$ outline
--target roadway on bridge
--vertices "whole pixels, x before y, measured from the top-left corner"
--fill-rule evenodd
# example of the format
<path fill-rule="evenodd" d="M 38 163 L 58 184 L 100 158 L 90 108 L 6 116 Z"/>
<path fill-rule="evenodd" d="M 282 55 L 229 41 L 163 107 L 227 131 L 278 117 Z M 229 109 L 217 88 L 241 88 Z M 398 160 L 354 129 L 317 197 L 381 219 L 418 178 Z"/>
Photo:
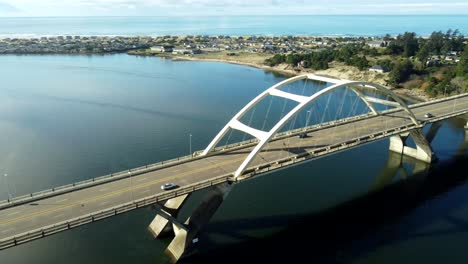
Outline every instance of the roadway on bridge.
<path fill-rule="evenodd" d="M 22 205 L 0 210 L 0 241 L 4 240 L 9 237 L 82 216 L 163 192 L 160 187 L 164 183 L 173 182 L 181 186 L 192 184 L 234 172 L 246 157 L 253 147 L 246 148 L 207 157 L 182 164 L 103 184 Z M 271 142 L 264 151 L 263 150 L 250 167 L 254 167 L 293 155 L 328 145 L 347 141 L 360 136 L 411 123 L 404 112 L 399 111 L 390 114 L 377 116 L 312 132 L 310 137 L 302 138 L 295 136 Z M 468 109 L 468 96 L 457 99 L 456 104 L 452 101 L 438 102 L 432 105 L 420 106 L 415 108 L 411 107 L 418 119 L 429 121 L 424 115 L 427 111 L 433 113 L 436 117 L 454 112 Z"/>

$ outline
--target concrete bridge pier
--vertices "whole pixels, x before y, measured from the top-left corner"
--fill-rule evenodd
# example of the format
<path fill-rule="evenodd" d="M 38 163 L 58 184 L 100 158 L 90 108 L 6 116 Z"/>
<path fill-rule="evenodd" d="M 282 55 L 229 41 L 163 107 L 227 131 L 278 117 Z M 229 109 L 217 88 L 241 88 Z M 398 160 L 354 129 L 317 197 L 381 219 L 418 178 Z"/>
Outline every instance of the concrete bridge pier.
<path fill-rule="evenodd" d="M 436 123 L 432 123 L 430 128 L 427 134 L 426 133 L 426 138 L 429 143 L 432 143 L 433 140 L 437 134 L 439 130 L 442 125 L 442 122 L 434 122 Z"/>
<path fill-rule="evenodd" d="M 432 150 L 430 144 L 426 138 L 423 134 L 421 130 L 415 130 L 408 133 L 402 134 L 395 136 L 390 137 L 390 144 L 389 149 L 392 151 L 415 158 L 415 159 L 423 161 L 427 163 L 431 163 L 433 159 L 433 155 Z M 406 140 L 410 135 L 416 145 L 416 148 L 413 148 L 406 145 Z"/>
<path fill-rule="evenodd" d="M 153 221 L 152 221 L 148 227 L 148 230 L 152 233 L 155 238 L 163 237 L 172 234 L 173 226 L 167 218 L 157 214 Z M 167 200 L 161 209 L 166 215 L 176 218 L 179 212 L 183 205 L 189 198 L 190 194 L 186 194 L 172 199 Z"/>
<path fill-rule="evenodd" d="M 157 215 L 150 225 L 149 230 L 158 238 L 172 229 L 175 236 L 165 251 L 166 254 L 171 258 L 174 263 L 183 258 L 190 255 L 194 251 L 195 247 L 194 244 L 198 243 L 198 234 L 210 220 L 232 189 L 232 185 L 228 183 L 217 185 L 208 189 L 207 193 L 198 206 L 192 213 L 190 217 L 182 224 L 175 219 L 176 214 L 181 208 L 188 197 L 187 195 L 175 198 L 167 201 L 165 207 L 170 209 L 162 209 L 165 216 Z M 173 217 L 167 217 L 169 213 Z"/>

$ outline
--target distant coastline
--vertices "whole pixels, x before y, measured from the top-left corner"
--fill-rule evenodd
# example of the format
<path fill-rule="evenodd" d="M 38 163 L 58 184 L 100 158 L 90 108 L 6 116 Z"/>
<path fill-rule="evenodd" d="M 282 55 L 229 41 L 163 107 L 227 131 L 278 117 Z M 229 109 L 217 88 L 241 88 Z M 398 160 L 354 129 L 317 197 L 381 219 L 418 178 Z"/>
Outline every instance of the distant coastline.
<path fill-rule="evenodd" d="M 43 37 L 25 39 L 11 38 L 0 39 L 0 54 L 103 54 L 126 53 L 130 55 L 167 57 L 176 60 L 190 60 L 220 62 L 239 64 L 290 75 L 313 73 L 341 79 L 360 80 L 377 83 L 389 87 L 398 88 L 394 90 L 426 101 L 433 97 L 439 97 L 466 91 L 468 80 L 463 74 L 466 61 L 463 51 L 468 39 L 457 30 L 449 30 L 446 32 L 434 31 L 429 38 L 423 38 L 412 32 L 406 32 L 395 37 L 388 35 L 381 37 L 293 36 L 289 35 L 268 37 L 253 35 L 237 36 L 221 35 L 217 36 L 199 35 L 178 36 L 168 35 L 157 37 L 146 36 L 132 37 L 73 36 Z M 424 49 L 424 54 L 417 53 Z"/>

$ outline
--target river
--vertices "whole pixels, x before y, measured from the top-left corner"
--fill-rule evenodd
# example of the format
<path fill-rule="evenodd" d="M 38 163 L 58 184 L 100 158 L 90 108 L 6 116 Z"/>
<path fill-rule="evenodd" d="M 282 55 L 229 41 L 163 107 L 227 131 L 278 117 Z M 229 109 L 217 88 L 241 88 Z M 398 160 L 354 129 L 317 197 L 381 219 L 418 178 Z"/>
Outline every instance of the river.
<path fill-rule="evenodd" d="M 245 66 L 211 62 L 173 61 L 160 58 L 122 55 L 97 56 L 32 55 L 24 56 L 9 55 L 0 57 L 2 84 L 0 88 L 0 199 L 41 190 L 188 154 L 190 133 L 193 150 L 203 149 L 229 119 L 251 99 L 270 86 L 282 80 L 284 76 Z M 243 262 L 250 260 L 271 262 L 279 259 L 298 261 L 305 256 L 313 263 L 393 263 L 397 262 L 460 263 L 467 259 L 468 189 L 466 170 L 467 140 L 461 118 L 444 122 L 432 145 L 439 161 L 431 166 L 389 153 L 387 139 L 248 181 L 235 187 L 200 237 L 199 254 L 188 262 Z M 155 209 L 148 207 L 0 252 L 0 263 L 165 263 L 169 261 L 163 252 L 170 240 L 154 240 L 146 229 L 155 214 Z M 180 217 L 186 217 L 204 192 L 200 192 L 188 202 Z M 391 165 L 403 161 L 402 168 Z"/>

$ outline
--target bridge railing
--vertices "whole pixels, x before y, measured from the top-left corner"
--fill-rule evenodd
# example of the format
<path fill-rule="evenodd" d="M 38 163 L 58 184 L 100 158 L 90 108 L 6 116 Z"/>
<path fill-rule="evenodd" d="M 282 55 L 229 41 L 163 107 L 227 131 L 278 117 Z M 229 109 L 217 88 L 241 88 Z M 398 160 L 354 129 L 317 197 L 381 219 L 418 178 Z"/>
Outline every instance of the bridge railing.
<path fill-rule="evenodd" d="M 214 186 L 226 182 L 230 182 L 233 178 L 233 174 L 226 174 L 212 179 L 186 186 L 182 188 L 164 193 L 151 196 L 140 199 L 102 210 L 61 222 L 28 232 L 9 237 L 0 241 L 0 250 L 11 247 L 37 239 L 41 238 L 76 227 L 101 220 L 113 216 L 132 210 L 144 207 L 189 193 Z"/>
<path fill-rule="evenodd" d="M 409 105 L 410 108 L 413 108 L 428 105 L 436 103 L 443 102 L 447 101 L 454 100 L 468 96 L 468 93 L 462 93 L 464 94 L 455 95 L 453 96 L 436 99 L 432 99 L 428 101 L 421 102 Z"/>
<path fill-rule="evenodd" d="M 186 186 L 182 188 L 165 193 L 147 197 L 117 206 L 65 221 L 39 229 L 35 230 L 12 237 L 0 241 L 0 249 L 11 247 L 23 243 L 50 235 L 82 225 L 110 217 L 115 215 L 163 201 L 225 182 L 242 181 L 261 174 L 265 174 L 297 164 L 303 161 L 320 157 L 354 147 L 360 145 L 369 143 L 390 136 L 407 132 L 415 129 L 419 129 L 425 124 L 417 125 L 410 123 L 409 124 L 384 130 L 379 132 L 365 135 L 343 142 L 331 145 L 272 162 L 267 164 L 263 164 L 255 168 L 249 168 L 240 178 L 234 179 L 232 174 L 226 174 L 209 180 Z M 462 110 L 437 117 L 440 119 L 444 119 L 468 113 L 468 110 Z"/>
<path fill-rule="evenodd" d="M 361 136 L 347 141 L 334 144 L 296 155 L 287 157 L 273 162 L 252 168 L 247 169 L 241 177 L 236 180 L 242 181 L 261 174 L 266 174 L 293 165 L 297 164 L 306 160 L 312 159 L 320 157 L 347 149 L 365 144 L 388 137 L 412 131 L 413 130 L 422 128 L 425 124 L 417 125 L 410 123 L 409 124 L 391 128 L 381 131 Z M 434 122 L 466 114 L 468 114 L 468 109 L 439 116 L 430 120 Z"/>
<path fill-rule="evenodd" d="M 130 177 L 184 163 L 203 158 L 199 155 L 202 151 L 200 150 L 193 153 L 193 155 L 189 155 L 155 163 L 128 170 L 110 174 L 82 181 L 53 188 L 8 199 L 0 202 L 0 210 L 9 207 L 34 201 L 86 188 Z M 300 128 L 287 131 L 276 134 L 272 141 L 278 140 L 305 132 L 309 133 L 320 129 L 348 123 L 367 118 L 372 117 L 372 113 L 368 113 L 309 126 L 305 128 Z M 240 142 L 214 148 L 214 154 L 217 154 L 256 145 L 258 142 L 258 138 Z M 410 105 L 410 108 L 415 108 L 436 103 L 462 98 L 468 96 L 468 93 L 453 96 Z M 402 109 L 391 109 L 380 112 L 384 114 L 400 111 Z M 436 117 L 437 121 L 448 117 Z M 461 114 L 459 113 L 452 116 Z"/>
<path fill-rule="evenodd" d="M 410 124 L 398 127 L 390 128 L 386 130 L 371 134 L 364 135 L 347 141 L 319 148 L 306 152 L 280 159 L 273 162 L 252 168 L 247 169 L 242 176 L 238 178 L 238 181 L 242 181 L 258 175 L 268 173 L 303 162 L 303 161 L 320 157 L 347 149 L 365 144 L 394 135 L 411 131 L 422 127 L 422 125 L 416 125 L 410 122 Z"/>
<path fill-rule="evenodd" d="M 106 183 L 131 177 L 145 173 L 177 165 L 202 158 L 198 154 L 202 151 L 196 151 L 193 155 L 189 155 L 159 162 L 135 168 L 90 179 L 74 183 L 56 187 L 24 195 L 19 196 L 6 200 L 0 201 L 0 209 L 8 208 L 9 207 L 26 203 L 70 192 Z"/>
<path fill-rule="evenodd" d="M 294 129 L 282 132 L 276 134 L 271 141 L 279 140 L 306 132 L 307 133 L 333 126 L 345 124 L 374 116 L 372 113 L 365 113 L 367 114 L 358 115 L 337 120 L 325 122 L 319 124 L 311 125 L 306 127 Z M 253 139 L 247 140 L 226 145 L 215 147 L 211 155 L 226 152 L 232 151 L 234 150 L 256 145 L 259 141 L 255 138 Z"/>
<path fill-rule="evenodd" d="M 184 163 L 203 158 L 199 154 L 203 151 L 201 150 L 193 152 L 193 154 L 159 162 L 147 165 L 94 178 L 45 190 L 15 197 L 0 202 L 0 209 L 2 209 L 43 199 L 70 192 L 118 180 L 165 168 L 178 165 Z M 364 114 L 339 120 L 327 122 L 320 124 L 308 126 L 307 128 L 300 128 L 279 133 L 274 137 L 273 141 L 277 140 L 307 131 L 308 132 L 339 124 L 344 124 L 355 121 L 360 119 L 369 117 L 370 114 Z M 258 141 L 257 138 L 245 141 L 239 142 L 215 148 L 213 155 L 224 152 L 231 151 L 255 145 Z"/>

